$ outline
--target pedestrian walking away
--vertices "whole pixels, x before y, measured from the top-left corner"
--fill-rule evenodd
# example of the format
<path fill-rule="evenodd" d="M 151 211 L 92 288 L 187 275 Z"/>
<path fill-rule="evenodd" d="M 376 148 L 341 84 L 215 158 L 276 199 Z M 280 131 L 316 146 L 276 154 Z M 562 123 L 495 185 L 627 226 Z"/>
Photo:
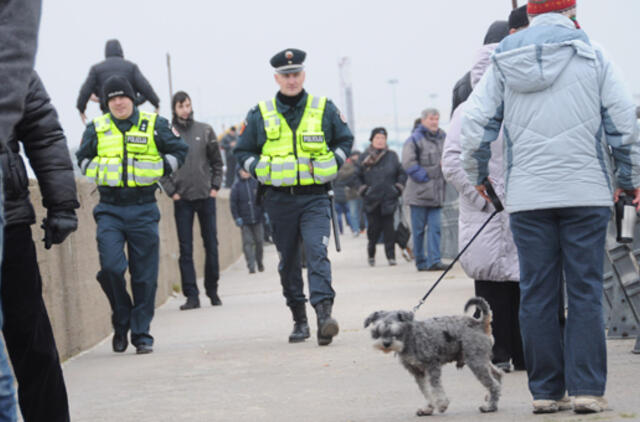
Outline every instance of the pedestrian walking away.
<path fill-rule="evenodd" d="M 131 342 L 136 348 L 136 353 L 145 354 L 153 351 L 153 338 L 150 333 L 150 326 L 154 313 L 159 261 L 159 243 L 158 224 L 160 216 L 155 197 L 157 182 L 161 177 L 177 170 L 187 155 L 188 147 L 166 119 L 154 113 L 141 111 L 134 105 L 135 93 L 127 80 L 120 76 L 113 76 L 105 82 L 103 93 L 109 107 L 109 113 L 94 119 L 85 129 L 80 147 L 76 154 L 81 171 L 98 185 L 100 200 L 93 213 L 97 226 L 97 238 L 100 266 L 97 278 L 111 305 L 114 334 L 112 344 L 114 352 L 124 352 L 128 345 L 127 335 L 131 330 Z M 131 278 L 132 299 L 127 292 L 125 274 L 128 267 Z M 127 243 L 128 255 L 123 251 Z"/>
<path fill-rule="evenodd" d="M 399 161 L 397 154 L 388 148 L 387 141 L 387 130 L 381 126 L 372 130 L 370 138 L 371 146 L 361 155 L 357 168 L 357 173 L 360 185 L 358 191 L 363 199 L 364 207 L 369 225 L 367 230 L 368 242 L 367 248 L 369 265 L 374 266 L 375 260 L 376 244 L 381 234 L 383 234 L 386 255 L 389 265 L 396 265 L 395 248 L 394 214 L 398 204 L 399 198 L 402 194 L 407 177 Z"/>
<path fill-rule="evenodd" d="M 410 206 L 415 261 L 418 271 L 439 271 L 447 268 L 441 263 L 440 254 L 441 222 L 441 208 L 444 202 L 445 182 L 442 174 L 441 165 L 442 150 L 446 134 L 439 126 L 439 112 L 435 109 L 425 109 L 421 114 L 421 120 L 403 146 L 402 155 L 402 165 L 408 176 L 407 183 L 403 199 L 405 204 Z M 424 252 L 424 245 L 425 225 L 427 229 L 427 256 Z"/>
<path fill-rule="evenodd" d="M 194 120 L 191 99 L 187 93 L 180 91 L 172 97 L 173 127 L 190 148 L 182 168 L 162 178 L 160 182 L 166 192 L 174 201 L 174 212 L 180 251 L 179 263 L 182 291 L 186 298 L 186 303 L 180 306 L 181 311 L 200 307 L 199 290 L 197 286 L 193 255 L 193 228 L 194 216 L 197 214 L 205 252 L 204 277 L 204 289 L 212 305 L 217 306 L 223 304 L 218 295 L 219 263 L 216 216 L 216 196 L 221 186 L 223 164 L 216 135 L 211 126 Z"/>
<path fill-rule="evenodd" d="M 231 189 L 230 202 L 231 214 L 237 226 L 241 228 L 242 234 L 243 250 L 249 273 L 255 273 L 257 263 L 257 268 L 260 272 L 264 271 L 263 258 L 263 245 L 264 239 L 263 224 L 263 220 L 264 211 L 262 206 L 257 203 L 258 195 L 258 187 L 259 183 L 249 173 L 243 169 L 238 169 L 238 177 Z"/>
<path fill-rule="evenodd" d="M 290 343 L 303 341 L 310 336 L 306 314 L 301 267 L 300 241 L 306 256 L 310 301 L 317 314 L 317 339 L 319 345 L 329 345 L 340 328 L 332 315 L 335 292 L 332 286 L 330 261 L 327 257 L 330 232 L 330 203 L 327 193 L 330 182 L 336 178 L 338 170 L 350 153 L 353 137 L 343 116 L 332 102 L 325 97 L 308 94 L 303 87 L 305 79 L 304 62 L 307 53 L 298 49 L 290 48 L 277 53 L 270 61 L 275 70 L 275 80 L 280 89 L 274 98 L 261 102 L 248 113 L 244 130 L 234 151 L 240 165 L 260 182 L 265 190 L 264 203 L 272 225 L 275 244 L 280 256 L 279 270 L 283 293 L 294 318 L 294 328 L 289 338 Z"/>
<path fill-rule="evenodd" d="M 81 119 L 84 125 L 87 119 L 86 114 L 86 109 L 88 101 L 92 99 L 99 102 L 102 113 L 109 113 L 109 108 L 107 104 L 107 99 L 102 96 L 104 83 L 111 77 L 117 75 L 126 78 L 134 91 L 134 105 L 138 106 L 148 100 L 155 108 L 157 114 L 159 107 L 159 98 L 148 81 L 135 63 L 124 59 L 123 50 L 120 43 L 117 39 L 111 39 L 106 42 L 105 49 L 105 59 L 91 67 L 88 75 L 79 92 L 76 106 L 80 114 Z"/>
<path fill-rule="evenodd" d="M 491 323 L 494 338 L 492 363 L 509 373 L 513 366 L 517 370 L 525 370 L 520 330 L 518 318 L 520 297 L 519 284 L 520 275 L 517 251 L 509 225 L 509 214 L 504 212 L 495 216 L 475 241 L 460 258 L 461 265 L 467 275 L 474 280 L 475 295 L 486 299 L 490 306 L 493 316 Z M 466 245 L 493 212 L 495 207 L 485 201 L 468 179 L 462 167 L 461 161 L 460 132 L 463 113 L 461 107 L 454 112 L 445 142 L 442 163 L 443 173 L 447 182 L 453 185 L 459 193 L 459 220 L 458 225 L 459 245 Z M 492 157 L 489 163 L 489 177 L 499 199 L 504 203 L 503 134 L 491 146 Z M 491 56 L 502 37 L 482 46 L 477 52 L 474 65 L 471 70 L 472 86 L 476 86 L 491 62 Z M 494 32 L 502 33 L 504 38 L 507 34 L 507 21 L 496 21 L 489 29 L 489 33 Z"/>
<path fill-rule="evenodd" d="M 78 227 L 75 210 L 79 207 L 72 165 L 66 140 L 56 112 L 40 79 L 34 70 L 31 78 L 23 117 L 16 126 L 6 148 L 0 152 L 0 164 L 3 172 L 5 199 L 5 242 L 12 246 L 4 249 L 2 265 L 2 302 L 4 306 L 4 332 L 6 343 L 18 384 L 18 394 L 21 412 L 25 421 L 69 421 L 69 411 L 65 384 L 51 325 L 42 296 L 42 282 L 30 226 L 37 221 L 29 196 L 29 186 L 26 168 L 19 152 L 21 143 L 38 180 L 47 214 L 43 224 L 45 248 L 49 249 L 54 244 L 60 244 Z"/>
<path fill-rule="evenodd" d="M 602 303 L 603 289 L 603 265 L 606 231 L 612 204 L 624 190 L 635 198 L 634 203 L 640 204 L 640 144 L 633 100 L 601 47 L 592 42 L 576 21 L 576 0 L 529 0 L 527 9 L 531 22 L 529 27 L 504 39 L 493 52 L 491 64 L 465 104 L 460 138 L 462 164 L 472 185 L 483 195 L 485 191 L 481 183 L 490 171 L 491 143 L 498 138 L 501 126 L 505 142 L 505 187 L 506 209 L 510 214 L 510 225 L 518 252 L 520 271 L 520 317 L 525 361 L 535 413 L 554 412 L 570 406 L 567 396 L 574 397 L 573 409 L 580 414 L 606 410 L 607 357 Z M 564 273 L 568 305 L 564 328 L 558 316 L 560 284 Z M 613 162 L 608 159 L 611 149 Z"/>

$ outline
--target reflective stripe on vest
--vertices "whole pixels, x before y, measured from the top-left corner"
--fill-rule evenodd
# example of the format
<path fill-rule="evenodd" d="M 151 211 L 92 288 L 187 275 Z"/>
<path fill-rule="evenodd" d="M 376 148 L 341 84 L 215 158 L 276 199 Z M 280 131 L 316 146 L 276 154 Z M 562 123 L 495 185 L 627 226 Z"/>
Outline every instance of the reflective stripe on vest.
<path fill-rule="evenodd" d="M 322 120 L 326 104 L 326 97 L 316 97 L 309 95 L 307 101 L 305 109 L 294 138 L 294 134 L 283 115 L 277 111 L 276 100 L 263 101 L 258 104 L 264 123 L 264 128 L 267 139 L 262 148 L 260 159 L 255 168 L 257 178 L 262 184 L 277 186 L 285 186 L 323 184 L 337 178 L 337 165 L 333 152 L 329 150 L 322 127 Z"/>
<path fill-rule="evenodd" d="M 97 155 L 88 165 L 85 174 L 100 186 L 119 187 L 125 187 L 125 167 L 126 169 L 126 187 L 148 186 L 153 184 L 164 175 L 164 162 L 156 147 L 154 136 L 154 132 L 157 114 L 140 111 L 138 123 L 123 135 L 108 113 L 93 120 L 98 140 Z M 124 164 L 126 156 L 126 168 Z"/>

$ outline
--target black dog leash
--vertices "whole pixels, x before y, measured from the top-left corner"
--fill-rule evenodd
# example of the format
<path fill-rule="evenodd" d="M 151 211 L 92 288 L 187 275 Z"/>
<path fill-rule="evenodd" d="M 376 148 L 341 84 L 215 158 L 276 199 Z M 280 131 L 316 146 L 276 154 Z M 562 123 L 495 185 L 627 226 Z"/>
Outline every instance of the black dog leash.
<path fill-rule="evenodd" d="M 496 215 L 504 210 L 504 208 L 500 200 L 494 190 L 488 178 L 484 178 L 483 185 L 485 186 L 487 194 L 491 200 L 495 210 L 465 246 L 458 254 L 432 286 L 413 309 L 414 315 L 418 309 L 423 305 L 428 297 L 444 277 L 456 263 L 460 257 L 468 248 L 471 244 L 479 235 L 492 219 Z"/>

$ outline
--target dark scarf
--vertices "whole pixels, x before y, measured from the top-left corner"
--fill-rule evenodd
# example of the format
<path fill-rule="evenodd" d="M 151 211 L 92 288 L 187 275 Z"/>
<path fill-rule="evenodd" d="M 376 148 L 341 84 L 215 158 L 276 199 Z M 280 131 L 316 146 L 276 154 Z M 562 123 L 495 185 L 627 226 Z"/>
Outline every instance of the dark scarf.
<path fill-rule="evenodd" d="M 173 125 L 178 126 L 185 129 L 189 128 L 193 123 L 194 122 L 193 115 L 193 110 L 188 117 L 187 119 L 183 119 L 177 116 L 174 111 L 172 121 Z"/>
<path fill-rule="evenodd" d="M 368 155 L 362 162 L 363 166 L 368 167 L 372 167 L 376 165 L 388 151 L 388 145 L 383 149 L 377 149 L 370 145 L 367 151 Z"/>
<path fill-rule="evenodd" d="M 288 96 L 283 94 L 282 92 L 278 91 L 277 96 L 278 100 L 282 103 L 291 107 L 295 107 L 298 103 L 306 93 L 304 89 L 300 92 L 300 93 L 294 96 Z"/>

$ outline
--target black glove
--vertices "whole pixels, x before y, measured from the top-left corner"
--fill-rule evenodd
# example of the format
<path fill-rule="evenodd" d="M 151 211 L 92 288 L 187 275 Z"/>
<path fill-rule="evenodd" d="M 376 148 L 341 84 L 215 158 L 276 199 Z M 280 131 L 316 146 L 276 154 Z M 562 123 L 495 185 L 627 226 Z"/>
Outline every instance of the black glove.
<path fill-rule="evenodd" d="M 44 218 L 41 227 L 45 232 L 43 241 L 44 241 L 46 249 L 50 249 L 52 244 L 61 244 L 69 234 L 77 229 L 78 224 L 77 217 L 74 210 L 58 210 L 56 211 L 49 211 L 46 218 Z"/>

